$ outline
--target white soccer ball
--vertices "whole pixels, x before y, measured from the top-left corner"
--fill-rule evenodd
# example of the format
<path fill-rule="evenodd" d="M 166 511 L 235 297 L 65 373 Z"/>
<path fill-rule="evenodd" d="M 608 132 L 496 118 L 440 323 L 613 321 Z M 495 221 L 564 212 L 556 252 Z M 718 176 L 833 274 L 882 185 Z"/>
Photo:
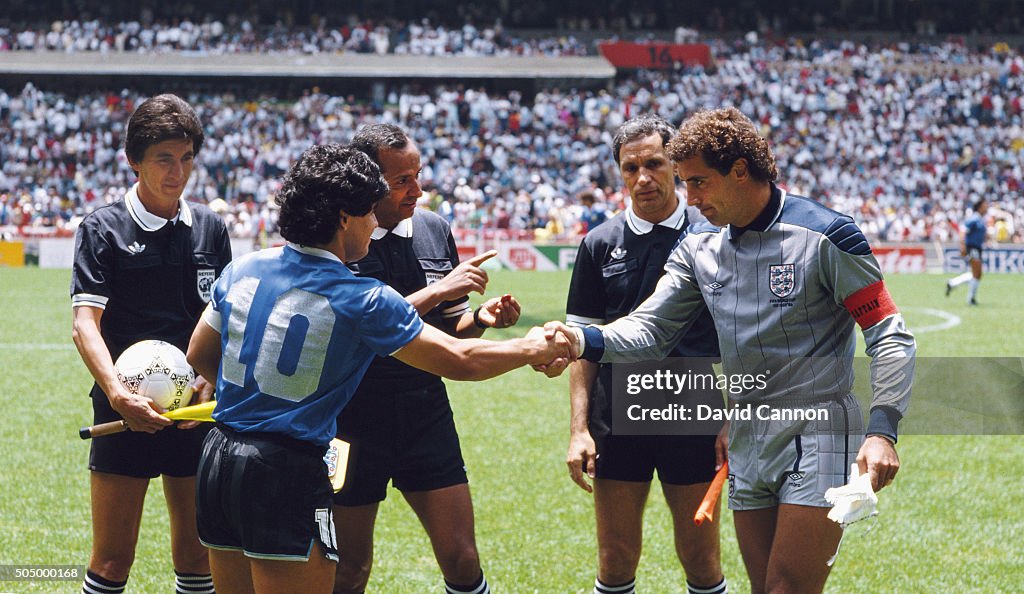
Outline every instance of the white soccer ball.
<path fill-rule="evenodd" d="M 121 354 L 115 363 L 118 378 L 128 391 L 148 398 L 165 410 L 174 410 L 189 403 L 193 392 L 192 384 L 195 374 L 181 350 L 168 342 L 157 340 L 145 340 L 132 345 Z"/>

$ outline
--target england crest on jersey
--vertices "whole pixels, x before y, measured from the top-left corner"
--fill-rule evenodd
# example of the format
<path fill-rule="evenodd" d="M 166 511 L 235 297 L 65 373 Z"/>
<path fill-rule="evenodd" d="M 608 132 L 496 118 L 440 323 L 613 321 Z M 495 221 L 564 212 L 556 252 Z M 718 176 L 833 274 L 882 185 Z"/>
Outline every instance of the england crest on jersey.
<path fill-rule="evenodd" d="M 795 287 L 795 264 L 790 264 L 770 265 L 769 276 L 769 287 L 772 293 L 780 298 L 789 296 L 793 291 Z"/>
<path fill-rule="evenodd" d="M 210 301 L 212 294 L 212 289 L 215 279 L 215 269 L 197 269 L 197 291 L 200 297 L 203 301 L 208 303 Z"/>

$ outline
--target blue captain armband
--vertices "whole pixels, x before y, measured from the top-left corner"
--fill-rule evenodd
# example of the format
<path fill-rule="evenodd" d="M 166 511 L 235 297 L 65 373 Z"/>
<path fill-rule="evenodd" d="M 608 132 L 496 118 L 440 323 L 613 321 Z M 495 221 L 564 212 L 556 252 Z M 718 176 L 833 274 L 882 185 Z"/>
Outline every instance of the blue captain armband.
<path fill-rule="evenodd" d="M 595 362 L 600 362 L 605 352 L 605 344 L 603 334 L 600 328 L 593 326 L 587 326 L 582 328 L 583 341 L 582 350 L 580 357 L 588 361 Z"/>

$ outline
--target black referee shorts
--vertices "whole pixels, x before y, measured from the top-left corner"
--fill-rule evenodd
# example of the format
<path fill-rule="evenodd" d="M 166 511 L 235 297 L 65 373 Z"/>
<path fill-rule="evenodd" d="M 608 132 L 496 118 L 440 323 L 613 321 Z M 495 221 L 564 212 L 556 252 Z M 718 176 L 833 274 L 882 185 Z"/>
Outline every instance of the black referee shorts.
<path fill-rule="evenodd" d="M 361 390 L 339 416 L 338 437 L 351 443 L 345 485 L 334 497 L 335 504 L 346 506 L 359 506 L 383 501 L 386 497 L 388 482 L 392 480 L 395 487 L 404 492 L 430 491 L 468 482 L 459 440 L 445 387 L 440 381 L 430 386 L 398 389 Z"/>
<path fill-rule="evenodd" d="M 596 478 L 635 482 L 651 482 L 655 469 L 662 484 L 687 485 L 710 482 L 715 475 L 715 452 L 714 447 L 716 436 L 712 435 L 613 435 L 606 436 L 597 442 L 598 457 L 595 472 Z"/>
<path fill-rule="evenodd" d="M 195 476 L 203 441 L 212 425 L 208 423 L 202 423 L 196 428 L 180 431 L 176 425 L 167 427 L 153 434 L 129 431 L 91 439 L 89 469 L 94 471 L 140 478 L 154 478 L 161 475 L 176 477 Z M 120 420 L 121 416 L 111 408 L 107 397 L 98 386 L 94 386 L 91 394 L 94 424 Z"/>
<path fill-rule="evenodd" d="M 250 558 L 306 561 L 318 542 L 326 559 L 338 562 L 337 542 L 334 529 L 331 498 L 333 493 L 323 458 L 327 448 L 278 434 L 237 432 L 219 423 L 210 432 L 204 444 L 197 479 L 197 521 L 200 540 L 207 547 L 225 550 L 240 550 Z"/>

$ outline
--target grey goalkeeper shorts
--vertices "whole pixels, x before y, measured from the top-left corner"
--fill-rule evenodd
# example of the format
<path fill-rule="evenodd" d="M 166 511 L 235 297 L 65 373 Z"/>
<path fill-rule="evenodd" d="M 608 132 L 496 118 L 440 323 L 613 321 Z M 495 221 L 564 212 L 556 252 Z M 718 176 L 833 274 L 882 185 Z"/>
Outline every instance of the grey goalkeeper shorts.
<path fill-rule="evenodd" d="M 864 438 L 864 425 L 860 407 L 853 394 L 848 396 L 819 402 L 785 400 L 751 404 L 751 420 L 734 420 L 730 423 L 729 442 L 729 507 L 733 510 L 753 510 L 774 507 L 782 503 L 818 507 L 830 507 L 823 496 L 827 489 L 844 485 L 849 481 L 849 472 Z"/>

